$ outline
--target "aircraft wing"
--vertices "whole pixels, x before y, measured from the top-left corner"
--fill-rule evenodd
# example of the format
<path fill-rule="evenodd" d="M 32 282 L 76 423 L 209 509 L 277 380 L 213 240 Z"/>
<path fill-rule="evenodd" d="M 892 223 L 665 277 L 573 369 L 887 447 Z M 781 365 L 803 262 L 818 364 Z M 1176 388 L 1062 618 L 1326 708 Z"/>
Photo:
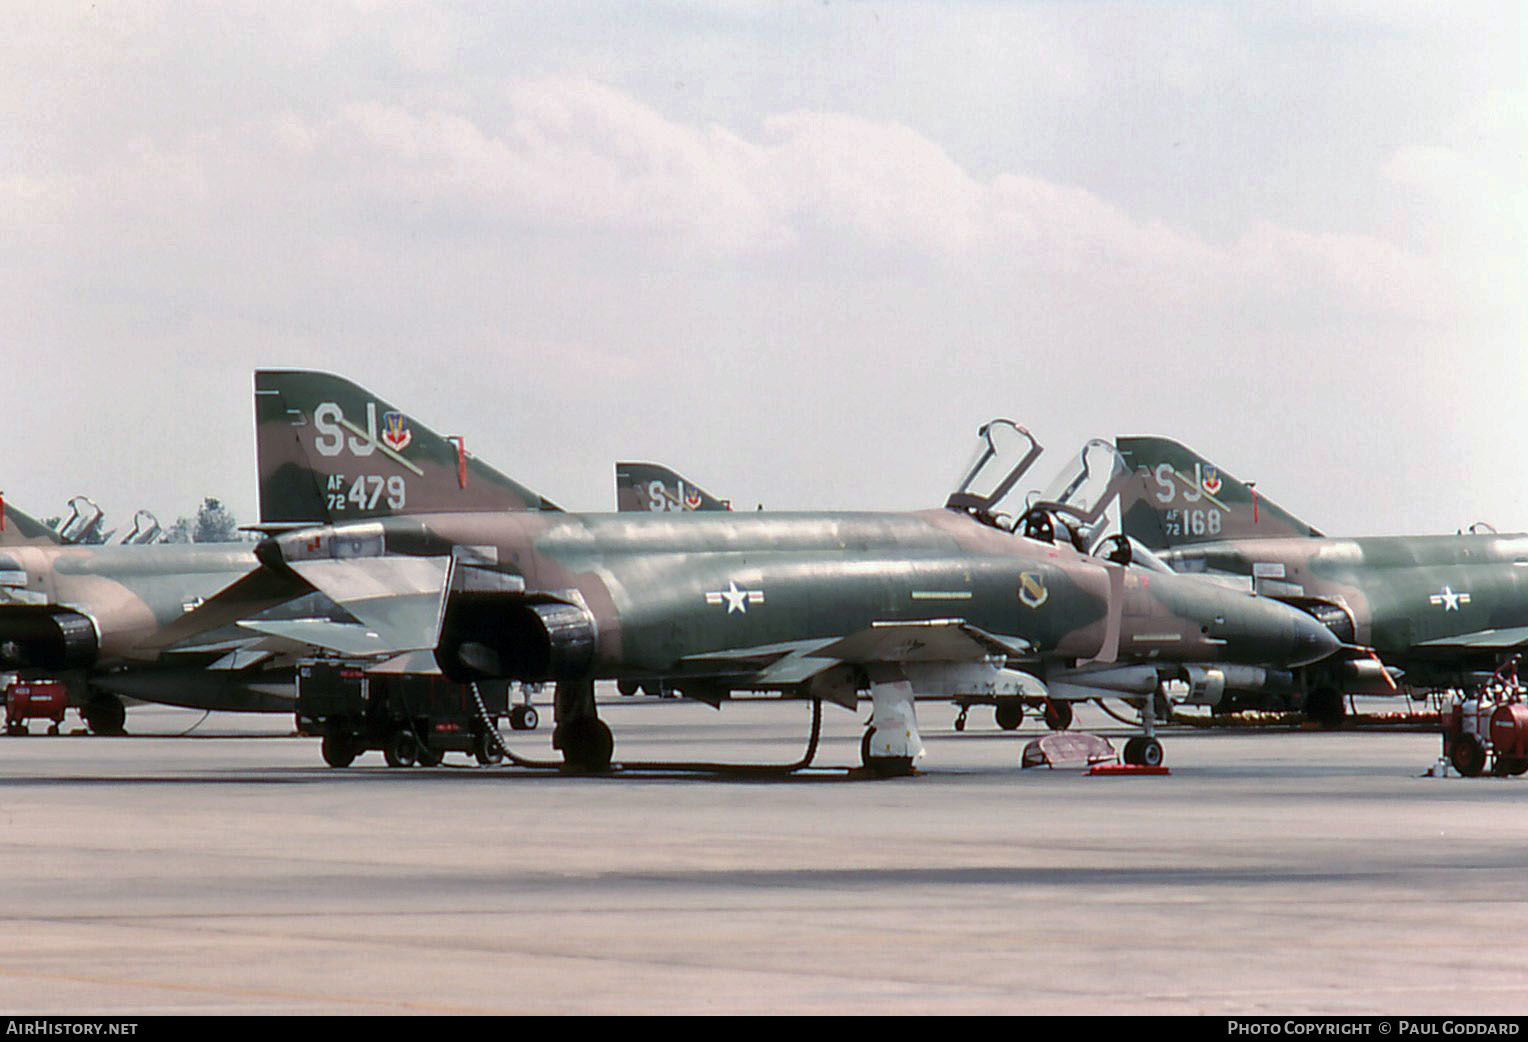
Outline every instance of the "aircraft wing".
<path fill-rule="evenodd" d="M 289 575 L 285 575 L 263 567 L 257 567 L 157 631 L 138 646 L 147 649 L 167 649 L 181 644 L 183 650 L 204 650 L 192 645 L 192 638 L 200 637 L 202 643 L 216 639 L 207 635 L 260 612 L 311 592 L 311 587 Z"/>
<path fill-rule="evenodd" d="M 289 565 L 297 575 L 356 619 L 357 623 L 339 622 L 328 619 L 245 619 L 239 625 L 254 631 L 351 655 L 393 654 L 434 648 L 439 638 L 452 562 L 450 557 L 378 557 L 365 559 L 300 561 Z"/>
<path fill-rule="evenodd" d="M 355 655 L 377 655 L 433 648 L 438 638 L 452 562 L 450 557 L 396 557 L 291 562 L 288 572 L 258 567 L 156 633 L 144 646 L 179 651 L 211 651 L 250 642 L 258 634 L 282 642 L 275 646 L 304 645 Z M 223 630 L 234 625 L 247 632 L 242 638 L 228 636 Z M 304 597 L 314 597 L 317 603 L 304 605 Z M 288 609 L 278 617 L 272 617 L 283 605 Z"/>
<path fill-rule="evenodd" d="M 842 637 L 692 656 L 683 660 L 687 665 L 707 668 L 710 672 L 747 676 L 748 681 L 768 687 L 800 684 L 840 664 L 861 665 L 892 663 L 977 662 L 995 656 L 1023 658 L 1033 651 L 1026 641 L 995 635 L 956 618 L 906 622 L 880 622 Z"/>
<path fill-rule="evenodd" d="M 1412 651 L 1447 652 L 1475 652 L 1510 651 L 1528 647 L 1528 627 L 1509 627 L 1483 630 L 1418 643 L 1412 647 Z"/>
<path fill-rule="evenodd" d="M 879 622 L 818 649 L 813 656 L 854 663 L 891 663 L 976 661 L 996 655 L 1007 657 L 1023 657 L 1031 652 L 1032 646 L 1021 640 L 999 637 L 957 618 L 904 622 Z"/>

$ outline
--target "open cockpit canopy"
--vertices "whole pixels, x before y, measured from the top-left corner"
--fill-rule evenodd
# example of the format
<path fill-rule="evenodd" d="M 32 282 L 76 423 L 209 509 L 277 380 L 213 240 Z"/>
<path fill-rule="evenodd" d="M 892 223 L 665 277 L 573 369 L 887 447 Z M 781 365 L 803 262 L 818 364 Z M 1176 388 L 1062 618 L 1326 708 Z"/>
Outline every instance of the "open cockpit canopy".
<path fill-rule="evenodd" d="M 1012 495 L 1018 483 L 1044 450 L 1026 429 L 1008 419 L 994 419 L 980 428 L 976 450 L 962 473 L 962 479 L 947 499 L 946 508 L 967 512 L 987 523 L 1007 528 L 1012 524 L 1001 524 L 999 518 L 1010 517 L 1014 508 L 1023 509 L 1022 497 Z M 1010 513 L 1003 512 L 1005 502 Z"/>
<path fill-rule="evenodd" d="M 1101 528 L 1104 515 L 1130 477 L 1130 469 L 1114 445 L 1106 440 L 1092 439 L 1074 456 L 1045 490 L 1029 499 L 1026 516 L 1042 511 L 1052 514 L 1080 534 L 1091 544 Z"/>
<path fill-rule="evenodd" d="M 1051 543 L 1060 536 L 1084 553 L 1098 542 L 1108 524 L 1106 514 L 1132 473 L 1113 443 L 1100 439 L 1089 440 L 1043 491 L 1018 494 L 1019 485 L 1043 450 L 1027 429 L 1009 420 L 998 418 L 980 428 L 977 447 L 955 491 L 947 499 L 946 508 L 965 512 L 983 523 Z"/>

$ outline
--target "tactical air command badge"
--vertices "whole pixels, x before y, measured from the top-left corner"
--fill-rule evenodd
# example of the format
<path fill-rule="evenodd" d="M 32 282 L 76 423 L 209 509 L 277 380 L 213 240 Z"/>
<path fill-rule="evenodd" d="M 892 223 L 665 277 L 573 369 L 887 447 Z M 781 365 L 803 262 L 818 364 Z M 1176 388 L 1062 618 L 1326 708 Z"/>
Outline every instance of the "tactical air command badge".
<path fill-rule="evenodd" d="M 406 415 L 400 412 L 391 411 L 383 414 L 382 421 L 382 438 L 389 448 L 395 451 L 401 451 L 411 443 L 412 435 Z"/>
<path fill-rule="evenodd" d="M 1019 578 L 1019 587 L 1018 592 L 1020 600 L 1026 605 L 1032 608 L 1037 608 L 1044 604 L 1048 597 L 1048 592 L 1044 584 L 1043 574 L 1034 572 L 1022 572 Z"/>

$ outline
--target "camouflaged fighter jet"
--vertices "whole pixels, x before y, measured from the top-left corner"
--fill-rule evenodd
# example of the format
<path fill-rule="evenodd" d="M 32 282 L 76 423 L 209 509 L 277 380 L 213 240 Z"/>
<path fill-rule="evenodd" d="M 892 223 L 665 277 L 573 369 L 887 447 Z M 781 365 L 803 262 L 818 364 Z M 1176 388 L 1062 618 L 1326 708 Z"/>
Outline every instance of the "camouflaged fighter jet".
<path fill-rule="evenodd" d="M 191 708 L 226 711 L 291 712 L 294 704 L 292 651 L 305 646 L 231 625 L 213 629 L 185 621 L 186 612 L 257 568 L 252 542 L 142 545 L 158 535 L 158 522 L 140 510 L 131 532 L 108 545 L 75 543 L 100 530 L 103 514 L 90 500 L 76 496 L 62 534 L 0 501 L 0 672 L 26 677 L 55 676 L 69 683 L 72 701 L 94 733 L 119 733 L 126 719 L 122 696 Z M 401 484 L 345 483 L 333 472 L 324 488 L 315 487 L 307 464 L 293 468 L 290 445 L 261 443 L 261 458 L 274 463 L 261 474 L 261 502 L 267 512 L 298 526 L 368 516 L 394 508 Z M 415 504 L 424 509 L 487 510 L 558 509 L 472 458 L 459 442 L 438 439 L 415 446 L 410 454 L 430 467 L 428 480 L 406 467 Z M 357 458 L 356 445 L 373 445 L 380 454 L 408 444 L 408 433 L 392 431 L 393 418 L 341 397 L 340 402 L 315 414 L 311 450 L 320 453 L 332 444 L 345 444 L 347 458 Z M 319 595 L 293 600 L 284 584 L 275 597 L 260 575 L 238 588 L 241 597 L 268 620 L 349 618 Z M 365 429 L 341 419 L 347 405 Z"/>
<path fill-rule="evenodd" d="M 0 671 L 25 677 L 54 676 L 69 683 L 72 700 L 93 732 L 119 733 L 126 718 L 121 695 L 194 708 L 257 711 L 291 711 L 290 676 L 284 690 L 256 668 L 272 656 L 249 649 L 249 633 L 209 634 L 186 648 L 170 649 L 161 637 L 186 611 L 251 570 L 253 544 L 69 545 L 55 531 L 10 506 L 0 507 Z"/>
<path fill-rule="evenodd" d="M 1398 694 L 1402 683 L 1415 691 L 1479 688 L 1510 657 L 1528 648 L 1528 534 L 1472 534 L 1402 537 L 1330 538 L 1286 511 L 1254 489 L 1175 441 L 1156 437 L 1119 437 L 1116 445 L 1138 474 L 1134 493 L 1122 506 L 1123 532 L 1153 550 L 1173 570 L 1227 579 L 1310 612 L 1350 647 L 1343 654 L 1296 672 L 1307 715 L 1331 725 L 1341 721 L 1345 694 Z"/>
<path fill-rule="evenodd" d="M 618 462 L 615 466 L 618 512 L 718 511 L 732 509 L 730 501 L 719 499 L 669 468 L 658 464 L 634 462 Z"/>
<path fill-rule="evenodd" d="M 1093 676 L 1171 662 L 1307 663 L 1338 647 L 1332 633 L 1302 611 L 1188 578 L 1116 564 L 1005 526 L 1000 508 L 1040 449 L 1020 426 L 1001 420 L 982 428 L 979 451 L 946 508 L 912 513 L 725 513 L 572 514 L 546 510 L 466 511 L 452 504 L 476 487 L 481 472 L 437 448 L 440 439 L 418 421 L 341 378 L 314 372 L 264 371 L 255 374 L 263 524 L 273 531 L 256 552 L 264 567 L 190 613 L 214 625 L 238 617 L 246 628 L 370 661 L 428 663 L 456 680 L 556 681 L 554 743 L 570 766 L 599 770 L 611 764 L 614 738 L 597 715 L 593 682 L 599 678 L 670 676 L 687 696 L 718 704 L 733 689 L 772 690 L 855 708 L 860 690 L 869 688 L 874 714 L 861 749 L 867 766 L 884 773 L 905 772 L 922 752 L 912 695 L 969 690 L 1045 696 L 1048 684 L 1081 692 Z M 283 582 L 296 594 L 324 592 L 357 621 L 269 620 L 246 611 L 245 587 Z M 273 473 L 308 488 L 306 506 L 344 515 L 348 520 L 296 529 L 308 516 L 283 495 L 267 499 Z M 1148 735 L 1127 748 L 1127 758 L 1160 763 L 1161 746 Z M 529 491 L 516 494 L 520 508 L 546 502 Z"/>

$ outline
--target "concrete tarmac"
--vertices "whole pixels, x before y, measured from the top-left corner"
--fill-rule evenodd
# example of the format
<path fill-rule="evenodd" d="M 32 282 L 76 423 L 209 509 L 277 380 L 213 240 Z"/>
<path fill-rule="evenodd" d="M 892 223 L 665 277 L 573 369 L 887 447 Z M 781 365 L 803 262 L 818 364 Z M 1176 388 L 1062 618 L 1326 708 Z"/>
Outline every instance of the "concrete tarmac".
<path fill-rule="evenodd" d="M 1528 1014 L 1528 995 L 1516 936 L 1528 848 L 1528 779 L 1422 778 L 1440 752 L 1436 733 L 1170 730 L 1164 736 L 1171 777 L 1086 778 L 1077 770 L 1018 769 L 1021 748 L 1040 728 L 1001 733 L 982 707 L 957 734 L 950 705 L 919 707 L 928 752 L 921 777 L 870 782 L 834 770 L 782 780 L 628 774 L 598 777 L 472 766 L 458 755 L 439 768 L 387 769 L 373 752 L 345 771 L 323 767 L 316 740 L 291 736 L 287 717 L 216 717 L 150 706 L 129 711 L 130 737 L 0 738 L 0 1009 L 10 1015 L 683 1013 Z M 745 699 L 724 708 L 610 696 L 600 704 L 617 737 L 617 760 L 693 759 L 788 763 L 802 750 L 810 713 L 803 704 Z M 820 763 L 855 765 L 864 715 L 826 706 Z M 516 751 L 549 759 L 550 706 L 537 733 L 505 733 Z M 1123 744 L 1126 729 L 1088 708 L 1077 725 Z"/>

